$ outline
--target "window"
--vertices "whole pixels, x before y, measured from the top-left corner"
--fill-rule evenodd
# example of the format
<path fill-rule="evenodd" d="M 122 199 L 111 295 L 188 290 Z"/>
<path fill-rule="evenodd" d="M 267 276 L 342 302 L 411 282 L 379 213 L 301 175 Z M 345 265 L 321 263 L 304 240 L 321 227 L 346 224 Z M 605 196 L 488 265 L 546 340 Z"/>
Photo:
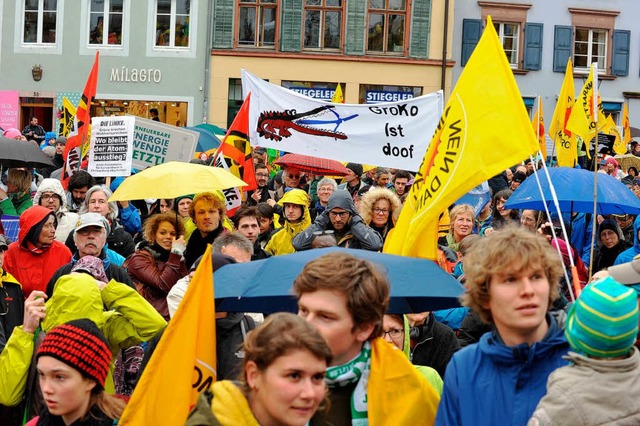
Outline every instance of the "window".
<path fill-rule="evenodd" d="M 501 42 L 508 60 L 512 68 L 518 68 L 519 56 L 519 45 L 520 25 L 516 23 L 508 23 L 494 22 L 494 26 Z"/>
<path fill-rule="evenodd" d="M 574 56 L 574 64 L 575 68 L 583 68 L 588 69 L 593 62 L 597 62 L 599 72 L 606 72 L 607 48 L 608 31 L 599 29 L 575 28 Z"/>
<path fill-rule="evenodd" d="M 190 29 L 190 22 L 191 0 L 157 0 L 156 7 L 155 44 L 156 47 L 178 48 L 188 48 L 190 45 L 189 39 Z"/>
<path fill-rule="evenodd" d="M 275 47 L 276 29 L 277 4 L 276 0 L 240 0 L 238 44 L 243 46 L 266 47 Z"/>
<path fill-rule="evenodd" d="M 241 79 L 231 78 L 228 85 L 228 95 L 227 118 L 227 128 L 230 128 L 232 123 L 241 107 L 243 103 L 242 83 Z"/>
<path fill-rule="evenodd" d="M 22 40 L 24 44 L 56 44 L 57 4 L 57 0 L 24 0 L 24 8 L 23 33 Z"/>
<path fill-rule="evenodd" d="M 367 52 L 395 53 L 404 53 L 405 37 L 406 0 L 369 0 L 368 7 Z"/>
<path fill-rule="evenodd" d="M 89 45 L 112 46 L 122 46 L 123 10 L 123 0 L 91 0 L 89 18 L 90 25 L 89 40 Z"/>
<path fill-rule="evenodd" d="M 341 45 L 342 22 L 343 4 L 342 0 L 306 0 L 304 23 L 304 49 L 340 49 Z"/>

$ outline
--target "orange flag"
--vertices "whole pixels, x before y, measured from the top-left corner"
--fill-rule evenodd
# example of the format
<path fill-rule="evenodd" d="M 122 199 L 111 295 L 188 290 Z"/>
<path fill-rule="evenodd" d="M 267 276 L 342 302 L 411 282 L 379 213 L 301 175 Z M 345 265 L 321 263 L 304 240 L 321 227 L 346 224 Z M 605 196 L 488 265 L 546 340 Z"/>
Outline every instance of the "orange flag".
<path fill-rule="evenodd" d="M 66 189 L 68 184 L 68 180 L 75 171 L 79 169 L 80 162 L 82 161 L 82 148 L 89 143 L 88 139 L 90 122 L 90 109 L 91 103 L 96 94 L 98 78 L 99 58 L 99 52 L 96 52 L 95 60 L 87 81 L 79 104 L 76 111 L 77 125 L 77 134 L 68 138 L 63 155 L 64 161 L 63 172 L 61 178 L 62 185 Z"/>

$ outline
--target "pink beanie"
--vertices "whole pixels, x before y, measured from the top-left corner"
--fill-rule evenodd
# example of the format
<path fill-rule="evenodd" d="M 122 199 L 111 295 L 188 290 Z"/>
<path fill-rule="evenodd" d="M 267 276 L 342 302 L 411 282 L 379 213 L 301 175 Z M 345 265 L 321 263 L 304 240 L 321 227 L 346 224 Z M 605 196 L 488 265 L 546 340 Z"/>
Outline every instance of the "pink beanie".
<path fill-rule="evenodd" d="M 4 135 L 6 138 L 12 139 L 18 138 L 22 136 L 22 134 L 19 130 L 14 128 L 10 128 L 10 129 L 5 130 Z"/>

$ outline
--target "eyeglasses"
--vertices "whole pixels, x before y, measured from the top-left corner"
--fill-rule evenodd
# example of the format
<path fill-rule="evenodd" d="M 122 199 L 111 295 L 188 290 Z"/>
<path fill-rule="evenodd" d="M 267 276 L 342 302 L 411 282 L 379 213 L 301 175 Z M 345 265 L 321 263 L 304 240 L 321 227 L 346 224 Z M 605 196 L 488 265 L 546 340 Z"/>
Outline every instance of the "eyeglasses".
<path fill-rule="evenodd" d="M 47 201 L 50 200 L 55 199 L 56 196 L 57 198 L 57 194 L 42 194 L 41 196 L 41 200 Z"/>
<path fill-rule="evenodd" d="M 301 175 L 297 174 L 299 175 L 287 174 L 287 178 L 294 179 L 300 179 Z"/>
<path fill-rule="evenodd" d="M 259 177 L 269 177 L 269 174 L 265 173 L 256 173 L 256 176 Z"/>
<path fill-rule="evenodd" d="M 348 211 L 338 212 L 330 211 L 329 213 L 330 217 L 335 218 L 337 217 L 344 218 L 348 217 L 350 213 Z"/>
<path fill-rule="evenodd" d="M 390 338 L 395 340 L 396 339 L 400 338 L 404 333 L 404 331 L 403 330 L 395 329 L 391 329 L 391 330 L 383 332 L 383 338 L 387 336 L 385 335 L 389 335 Z"/>
<path fill-rule="evenodd" d="M 373 209 L 373 212 L 377 214 L 385 214 L 389 212 L 389 210 L 385 209 Z"/>

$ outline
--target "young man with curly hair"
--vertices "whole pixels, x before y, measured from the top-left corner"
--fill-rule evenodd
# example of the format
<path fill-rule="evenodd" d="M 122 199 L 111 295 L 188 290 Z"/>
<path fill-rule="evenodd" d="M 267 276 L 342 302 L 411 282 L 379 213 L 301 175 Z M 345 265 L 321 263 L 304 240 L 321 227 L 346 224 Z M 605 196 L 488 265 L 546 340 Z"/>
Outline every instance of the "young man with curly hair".
<path fill-rule="evenodd" d="M 558 296 L 558 286 L 562 273 L 560 258 L 543 237 L 520 228 L 509 226 L 475 243 L 465 258 L 465 266 L 467 291 L 461 302 L 477 313 L 484 322 L 493 324 L 494 330 L 483 335 L 478 344 L 468 346 L 455 354 L 446 368 L 444 389 L 435 425 L 494 425 L 498 424 L 525 425 L 546 391 L 547 378 L 552 371 L 566 364 L 563 357 L 569 349 L 562 330 L 548 312 L 553 302 Z"/>

